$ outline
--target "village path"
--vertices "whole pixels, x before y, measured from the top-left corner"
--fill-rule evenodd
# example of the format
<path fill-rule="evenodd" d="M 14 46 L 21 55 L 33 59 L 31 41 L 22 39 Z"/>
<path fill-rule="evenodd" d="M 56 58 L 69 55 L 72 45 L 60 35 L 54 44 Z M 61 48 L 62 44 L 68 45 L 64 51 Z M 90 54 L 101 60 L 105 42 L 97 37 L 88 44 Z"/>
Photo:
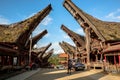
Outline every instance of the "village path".
<path fill-rule="evenodd" d="M 26 80 L 120 80 L 120 76 L 116 75 L 103 73 L 102 70 L 97 70 L 83 71 L 78 71 L 72 72 L 71 76 L 70 74 L 66 74 L 66 70 L 62 70 L 48 69 L 40 69 L 38 72 L 31 76 L 25 79 Z"/>

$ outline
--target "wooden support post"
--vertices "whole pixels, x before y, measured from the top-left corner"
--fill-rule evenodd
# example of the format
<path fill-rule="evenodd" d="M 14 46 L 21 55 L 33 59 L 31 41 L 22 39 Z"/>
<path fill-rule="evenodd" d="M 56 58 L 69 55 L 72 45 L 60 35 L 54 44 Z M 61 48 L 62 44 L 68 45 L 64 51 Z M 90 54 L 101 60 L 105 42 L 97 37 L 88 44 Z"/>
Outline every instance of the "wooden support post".
<path fill-rule="evenodd" d="M 118 55 L 119 63 L 119 67 L 120 65 L 120 55 Z"/>
<path fill-rule="evenodd" d="M 106 54 L 104 57 L 104 62 L 106 62 Z"/>
<path fill-rule="evenodd" d="M 96 56 L 96 64 L 98 60 L 98 55 L 94 55 Z"/>
<path fill-rule="evenodd" d="M 20 64 L 20 54 L 17 58 L 17 66 L 21 65 Z"/>
<path fill-rule="evenodd" d="M 86 47 L 87 59 L 87 69 L 90 69 L 90 28 L 88 27 L 87 26 L 85 30 L 86 36 Z"/>
<path fill-rule="evenodd" d="M 101 62 L 103 58 L 102 53 L 100 58 Z"/>
<path fill-rule="evenodd" d="M 2 67 L 4 64 L 5 60 L 5 56 L 2 56 Z"/>
<path fill-rule="evenodd" d="M 103 66 L 103 71 L 104 71 L 108 70 L 105 68 L 107 68 L 106 61 L 106 55 L 104 54 Z"/>
<path fill-rule="evenodd" d="M 116 57 L 114 52 L 114 64 L 116 68 L 116 71 L 118 71 L 118 68 L 116 62 Z"/>
<path fill-rule="evenodd" d="M 114 63 L 116 66 L 116 58 L 114 53 Z"/>

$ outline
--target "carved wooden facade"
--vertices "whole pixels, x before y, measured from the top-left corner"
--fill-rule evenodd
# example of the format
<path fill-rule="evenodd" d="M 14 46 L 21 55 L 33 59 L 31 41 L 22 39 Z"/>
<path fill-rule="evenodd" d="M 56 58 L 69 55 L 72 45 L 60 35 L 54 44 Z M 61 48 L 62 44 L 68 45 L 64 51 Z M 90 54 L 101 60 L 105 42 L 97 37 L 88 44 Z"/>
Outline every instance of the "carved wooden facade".
<path fill-rule="evenodd" d="M 62 24 L 61 29 L 66 32 L 71 39 L 72 39 L 76 46 L 75 50 L 74 48 L 74 53 L 73 54 L 79 58 L 81 55 L 81 60 L 85 62 L 86 62 L 86 57 L 87 59 L 86 55 L 85 42 L 84 36 L 82 36 L 74 32 L 66 27 L 66 26 L 63 25 Z"/>
<path fill-rule="evenodd" d="M 96 56 L 95 61 L 98 60 L 106 59 L 109 63 L 113 63 L 114 65 L 117 64 L 116 61 L 117 60 L 119 64 L 120 62 L 120 57 L 119 57 L 120 55 L 117 53 L 115 52 L 119 52 L 119 50 L 120 48 L 114 47 L 115 46 L 118 46 L 120 41 L 120 33 L 119 31 L 120 27 L 120 23 L 116 22 L 108 22 L 102 21 L 86 13 L 79 8 L 70 0 L 65 0 L 63 4 L 63 5 L 71 14 L 80 25 L 83 29 L 86 35 L 85 38 L 86 36 L 86 45 L 87 61 L 88 65 L 89 65 L 91 61 L 90 62 L 90 57 L 91 53 L 95 52 L 94 56 L 95 55 Z M 113 59 L 111 61 L 109 55 L 112 55 Z M 107 58 L 105 57 L 106 58 L 103 57 L 104 55 L 108 56 Z M 110 48 L 112 47 L 116 48 L 114 49 Z M 115 45 L 113 46 L 111 46 L 113 44 Z M 108 50 L 111 49 L 111 51 Z M 108 53 L 107 55 L 105 54 Z M 100 57 L 99 59 L 97 58 Z M 116 56 L 114 55 L 118 55 Z"/>

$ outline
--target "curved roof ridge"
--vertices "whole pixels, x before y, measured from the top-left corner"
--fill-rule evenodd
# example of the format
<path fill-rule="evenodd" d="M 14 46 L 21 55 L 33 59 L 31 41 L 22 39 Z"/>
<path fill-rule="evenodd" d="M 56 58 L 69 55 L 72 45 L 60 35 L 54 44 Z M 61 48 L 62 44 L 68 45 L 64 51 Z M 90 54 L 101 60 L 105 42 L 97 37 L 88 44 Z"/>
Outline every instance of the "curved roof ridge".
<path fill-rule="evenodd" d="M 120 22 L 109 22 L 100 20 L 90 15 L 83 11 L 79 8 L 70 0 L 65 0 L 65 3 L 64 1 L 63 5 L 71 14 L 76 20 L 77 22 L 78 20 L 78 22 L 82 27 L 81 22 L 84 22 L 88 24 L 93 30 L 99 38 L 103 41 L 109 41 L 120 40 L 120 35 L 119 31 L 120 27 Z"/>

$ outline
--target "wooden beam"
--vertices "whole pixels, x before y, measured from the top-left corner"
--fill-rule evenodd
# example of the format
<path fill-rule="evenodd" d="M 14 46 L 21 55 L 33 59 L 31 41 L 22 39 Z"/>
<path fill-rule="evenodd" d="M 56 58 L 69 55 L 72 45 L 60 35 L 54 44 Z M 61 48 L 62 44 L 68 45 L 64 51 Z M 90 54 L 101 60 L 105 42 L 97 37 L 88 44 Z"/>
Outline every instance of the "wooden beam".
<path fill-rule="evenodd" d="M 116 54 L 112 53 L 107 53 L 109 54 L 105 54 L 105 56 L 113 56 L 116 55 L 114 56 L 119 55 L 120 57 L 120 53 L 114 53 Z"/>

